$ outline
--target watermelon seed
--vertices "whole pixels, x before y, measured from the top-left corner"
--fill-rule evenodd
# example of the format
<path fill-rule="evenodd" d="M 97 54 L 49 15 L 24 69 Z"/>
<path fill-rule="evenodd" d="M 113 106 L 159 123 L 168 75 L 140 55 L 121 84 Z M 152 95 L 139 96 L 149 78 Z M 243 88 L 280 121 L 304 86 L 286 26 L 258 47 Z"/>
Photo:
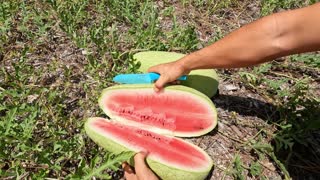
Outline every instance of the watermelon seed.
<path fill-rule="evenodd" d="M 167 118 L 165 113 L 154 113 L 151 109 L 147 109 L 137 110 L 135 112 L 133 107 L 118 107 L 113 109 L 116 112 L 120 115 L 123 116 L 128 116 L 132 118 L 139 122 L 144 122 L 148 124 L 158 125 L 166 129 L 174 129 L 174 121 L 176 121 L 172 118 Z"/>

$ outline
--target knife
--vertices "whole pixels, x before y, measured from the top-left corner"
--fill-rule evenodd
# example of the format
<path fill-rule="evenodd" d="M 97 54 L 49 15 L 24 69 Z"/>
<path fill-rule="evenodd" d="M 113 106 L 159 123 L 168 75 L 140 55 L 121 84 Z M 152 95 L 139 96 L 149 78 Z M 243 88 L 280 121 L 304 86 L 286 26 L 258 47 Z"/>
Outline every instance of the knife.
<path fill-rule="evenodd" d="M 160 78 L 160 75 L 156 73 L 146 73 L 144 74 L 122 74 L 116 75 L 113 79 L 114 82 L 126 84 L 143 84 L 152 83 Z M 177 79 L 178 80 L 186 80 L 187 78 L 187 76 L 185 75 Z"/>

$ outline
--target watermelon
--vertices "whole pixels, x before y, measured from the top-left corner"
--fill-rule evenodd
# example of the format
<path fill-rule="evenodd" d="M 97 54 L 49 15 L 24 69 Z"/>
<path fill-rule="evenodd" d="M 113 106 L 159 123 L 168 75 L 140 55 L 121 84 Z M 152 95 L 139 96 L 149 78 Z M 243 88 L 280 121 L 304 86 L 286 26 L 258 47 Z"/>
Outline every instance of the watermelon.
<path fill-rule="evenodd" d="M 91 118 L 87 121 L 85 126 L 87 134 L 98 144 L 111 152 L 115 152 L 117 153 L 125 151 L 135 151 L 133 152 L 146 151 L 150 152 L 146 161 L 149 166 L 161 179 L 170 180 L 190 179 L 194 180 L 199 179 L 203 179 L 207 176 L 213 165 L 211 158 L 202 150 L 198 147 L 179 138 L 162 135 L 133 126 L 129 126 L 119 122 L 96 117 L 97 118 Z"/>
<path fill-rule="evenodd" d="M 120 153 L 124 151 L 130 151 L 135 152 L 144 151 L 148 151 L 147 163 L 152 170 L 161 178 L 170 180 L 189 179 L 204 179 L 212 169 L 213 163 L 212 159 L 202 150 L 198 147 L 178 137 L 191 137 L 203 135 L 211 131 L 217 125 L 217 112 L 211 100 L 204 94 L 194 89 L 185 86 L 177 85 L 169 86 L 159 93 L 154 92 L 152 84 L 139 84 L 135 85 L 118 85 L 104 89 L 99 100 L 99 106 L 111 119 L 106 119 L 99 117 L 89 118 L 85 124 L 85 130 L 89 137 L 95 142 L 109 151 L 115 153 Z"/>
<path fill-rule="evenodd" d="M 193 88 L 203 93 L 209 97 L 210 98 L 214 96 L 217 92 L 218 86 L 218 76 L 215 70 L 211 69 L 202 69 L 198 70 L 194 70 L 190 72 L 187 80 L 185 81 L 181 81 L 181 85 L 182 85 Z M 137 53 L 132 57 L 135 59 L 139 62 L 141 63 L 141 64 L 138 70 L 141 72 L 145 73 L 151 67 L 160 64 L 175 61 L 185 56 L 184 54 L 172 52 L 154 51 L 148 51 L 144 52 L 141 52 Z"/>
<path fill-rule="evenodd" d="M 99 107 L 112 119 L 118 120 L 130 125 L 140 126 L 158 133 L 182 137 L 191 137 L 203 135 L 211 131 L 216 126 L 217 115 L 216 110 L 211 100 L 201 93 L 191 88 L 185 87 L 180 85 L 168 86 L 163 93 L 155 93 L 151 85 L 118 85 L 105 89 L 102 94 L 99 100 Z"/>

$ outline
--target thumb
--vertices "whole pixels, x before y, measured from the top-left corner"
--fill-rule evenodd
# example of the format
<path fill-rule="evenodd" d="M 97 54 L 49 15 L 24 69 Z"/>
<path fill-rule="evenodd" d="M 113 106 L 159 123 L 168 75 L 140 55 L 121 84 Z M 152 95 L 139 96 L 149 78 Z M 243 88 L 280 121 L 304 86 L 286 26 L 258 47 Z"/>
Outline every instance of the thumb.
<path fill-rule="evenodd" d="M 141 152 L 139 153 L 134 156 L 134 160 L 136 173 L 138 176 L 149 170 L 148 166 L 147 166 L 145 161 L 147 154 L 148 153 Z"/>
<path fill-rule="evenodd" d="M 148 166 L 146 163 L 145 158 L 146 160 L 147 153 L 141 152 L 137 154 L 136 154 L 134 158 L 135 164 L 135 168 L 136 174 L 139 180 L 159 180 L 159 179 Z"/>

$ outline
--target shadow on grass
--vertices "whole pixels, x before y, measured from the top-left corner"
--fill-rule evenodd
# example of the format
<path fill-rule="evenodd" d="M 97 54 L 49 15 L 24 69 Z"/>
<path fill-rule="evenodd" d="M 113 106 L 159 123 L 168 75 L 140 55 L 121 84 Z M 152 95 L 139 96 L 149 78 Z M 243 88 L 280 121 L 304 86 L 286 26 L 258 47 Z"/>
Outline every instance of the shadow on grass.
<path fill-rule="evenodd" d="M 278 107 L 272 104 L 261 101 L 253 98 L 236 96 L 234 95 L 217 95 L 211 99 L 217 107 L 229 111 L 233 111 L 243 116 L 252 116 L 257 117 L 269 123 L 274 123 L 272 122 L 280 123 L 285 119 L 289 119 L 287 123 L 293 126 L 287 131 L 283 131 L 279 133 L 281 129 L 275 134 L 272 144 L 276 158 L 281 161 L 282 164 L 285 165 L 292 179 L 320 179 L 320 129 L 316 127 L 320 125 L 317 123 L 314 128 L 308 129 L 310 124 L 319 121 L 320 124 L 319 114 L 319 108 L 314 108 L 313 104 L 311 108 L 307 107 L 302 114 L 302 118 L 293 117 L 289 114 L 297 114 L 295 110 L 287 109 L 284 107 Z M 276 142 L 277 138 L 285 138 L 291 139 L 292 145 L 292 150 L 283 148 L 283 145 L 279 148 Z M 310 115 L 304 114 L 306 113 L 313 114 L 314 118 L 310 119 Z M 300 127 L 299 121 L 304 121 Z M 292 120 L 289 118 L 296 118 L 298 119 Z M 278 110 L 281 109 L 281 112 Z"/>
<path fill-rule="evenodd" d="M 296 180 L 307 179 L 305 180 L 314 179 L 320 179 L 320 130 L 316 130 L 305 135 L 305 142 L 302 144 L 295 140 L 293 145 L 291 154 L 288 150 L 281 149 L 276 155 L 285 165 L 286 163 L 287 168 L 292 179 Z"/>

